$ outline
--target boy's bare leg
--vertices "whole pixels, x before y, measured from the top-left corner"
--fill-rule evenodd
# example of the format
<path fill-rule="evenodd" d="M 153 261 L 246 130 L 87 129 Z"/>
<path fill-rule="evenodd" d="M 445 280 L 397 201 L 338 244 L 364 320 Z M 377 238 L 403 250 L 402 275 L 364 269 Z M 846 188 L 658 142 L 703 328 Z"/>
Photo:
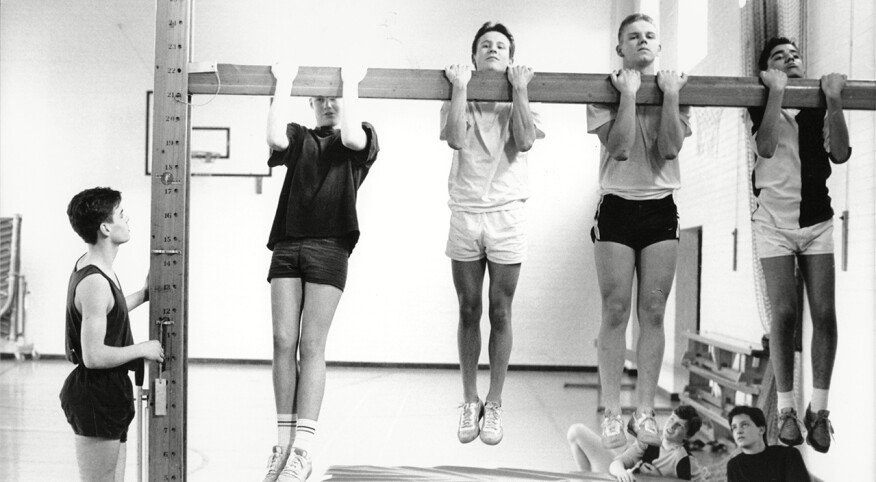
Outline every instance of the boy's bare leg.
<path fill-rule="evenodd" d="M 491 383 L 485 401 L 501 402 L 503 389 L 513 344 L 512 317 L 512 304 L 521 268 L 521 264 L 505 265 L 487 261 L 490 276 L 489 299 L 489 316 L 491 328 L 489 343 L 489 352 Z"/>
<path fill-rule="evenodd" d="M 452 260 L 452 273 L 459 304 L 458 337 L 458 348 L 463 387 L 464 402 L 470 403 L 478 400 L 477 383 L 477 376 L 478 364 L 481 348 L 480 322 L 482 314 L 482 293 L 486 264 L 486 258 L 478 261 L 466 262 Z"/>
<path fill-rule="evenodd" d="M 117 480 L 124 480 L 124 456 L 119 453 L 123 445 L 117 440 L 74 435 L 76 455 L 81 480 L 92 482 L 113 482 Z M 121 479 L 117 479 L 120 458 L 122 458 Z"/>

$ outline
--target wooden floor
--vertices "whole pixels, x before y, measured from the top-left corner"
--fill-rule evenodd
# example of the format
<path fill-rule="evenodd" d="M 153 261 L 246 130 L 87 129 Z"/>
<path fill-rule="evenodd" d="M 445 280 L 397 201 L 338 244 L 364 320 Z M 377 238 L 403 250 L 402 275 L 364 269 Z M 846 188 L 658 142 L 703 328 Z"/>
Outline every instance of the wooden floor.
<path fill-rule="evenodd" d="M 569 472 L 577 470 L 566 443 L 566 431 L 572 423 L 583 422 L 595 428 L 597 395 L 595 389 L 563 388 L 566 382 L 595 382 L 595 373 L 510 371 L 503 396 L 505 440 L 494 448 L 477 441 L 462 446 L 455 437 L 462 383 L 456 370 L 434 369 L 330 368 L 315 449 L 313 480 L 321 480 L 329 466 L 423 467 L 454 466 L 486 468 L 511 468 L 536 471 Z M 276 436 L 270 365 L 191 364 L 189 370 L 188 441 L 188 481 L 231 481 L 260 480 Z M 76 466 L 72 433 L 59 406 L 58 392 L 72 365 L 58 360 L 19 361 L 0 359 L 0 480 L 7 482 L 63 481 L 76 480 Z M 136 481 L 136 434 L 129 435 L 127 480 Z M 489 373 L 480 372 L 480 388 L 485 394 Z"/>

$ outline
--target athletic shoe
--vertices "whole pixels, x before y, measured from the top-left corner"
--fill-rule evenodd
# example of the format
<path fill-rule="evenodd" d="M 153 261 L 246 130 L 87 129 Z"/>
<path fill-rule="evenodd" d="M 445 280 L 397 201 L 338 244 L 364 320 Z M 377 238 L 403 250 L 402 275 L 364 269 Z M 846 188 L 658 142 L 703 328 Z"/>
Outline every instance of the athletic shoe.
<path fill-rule="evenodd" d="M 305 482 L 312 472 L 312 461 L 310 456 L 306 451 L 296 448 L 292 448 L 290 456 L 286 464 L 277 481 L 280 482 Z"/>
<path fill-rule="evenodd" d="M 807 430 L 806 442 L 815 450 L 821 453 L 825 453 L 829 450 L 834 431 L 831 423 L 828 417 L 830 412 L 827 410 L 820 410 L 815 415 L 811 410 L 811 406 L 808 405 L 804 419 L 804 423 Z"/>
<path fill-rule="evenodd" d="M 605 409 L 603 416 L 601 438 L 602 446 L 607 449 L 612 449 L 621 447 L 626 444 L 626 437 L 623 430 L 624 424 L 621 418 L 620 414 L 613 415 L 610 410 Z"/>
<path fill-rule="evenodd" d="M 272 454 L 267 463 L 267 473 L 262 482 L 273 482 L 277 481 L 279 475 L 285 466 L 289 455 L 289 448 L 278 445 L 273 447 Z"/>
<path fill-rule="evenodd" d="M 484 411 L 484 407 L 480 400 L 461 404 L 462 411 L 460 417 L 458 429 L 458 438 L 461 443 L 469 443 L 479 436 L 480 428 L 480 420 L 483 416 Z"/>
<path fill-rule="evenodd" d="M 645 412 L 635 411 L 628 422 L 627 429 L 630 434 L 636 437 L 638 441 L 651 446 L 659 446 L 661 443 L 661 438 L 658 430 L 654 411 L 649 409 Z"/>
<path fill-rule="evenodd" d="M 786 408 L 781 410 L 778 416 L 779 441 L 788 446 L 794 446 L 802 444 L 803 438 L 800 427 L 800 422 L 797 417 L 796 410 L 792 408 Z"/>
<path fill-rule="evenodd" d="M 487 401 L 484 407 L 484 418 L 483 427 L 480 432 L 479 436 L 482 442 L 489 445 L 495 445 L 502 441 L 503 435 L 503 429 L 501 423 L 501 403 Z"/>

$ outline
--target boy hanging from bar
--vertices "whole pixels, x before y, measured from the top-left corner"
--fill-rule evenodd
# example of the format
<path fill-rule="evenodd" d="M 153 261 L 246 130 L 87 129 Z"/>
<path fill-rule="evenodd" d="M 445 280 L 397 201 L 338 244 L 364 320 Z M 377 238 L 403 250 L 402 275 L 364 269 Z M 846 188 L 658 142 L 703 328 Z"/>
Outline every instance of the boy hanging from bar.
<path fill-rule="evenodd" d="M 827 452 L 830 446 L 833 430 L 829 417 L 828 396 L 837 347 L 837 325 L 835 309 L 835 270 L 833 232 L 833 212 L 826 182 L 831 172 L 830 163 L 843 164 L 851 155 L 848 130 L 844 116 L 841 94 L 846 82 L 846 75 L 831 73 L 820 78 L 827 108 L 783 109 L 782 103 L 788 78 L 804 78 L 802 56 L 792 40 L 779 37 L 768 40 L 759 58 L 760 78 L 769 91 L 765 107 L 749 108 L 756 158 L 751 184 L 758 203 L 752 215 L 753 233 L 764 276 L 771 312 L 770 343 L 770 359 L 776 379 L 779 440 L 788 445 L 800 445 L 803 439 L 793 393 L 796 321 L 799 317 L 795 265 L 799 266 L 808 298 L 813 327 L 811 352 L 813 377 L 813 396 L 802 420 L 807 432 L 806 440 L 817 452 Z"/>
<path fill-rule="evenodd" d="M 667 70 L 657 72 L 657 84 L 663 93 L 663 106 L 636 106 L 636 93 L 641 84 L 641 75 L 655 73 L 655 61 L 661 50 L 656 26 L 648 15 L 634 14 L 625 18 L 620 25 L 616 51 L 623 61 L 623 69 L 610 73 L 611 83 L 620 93 L 619 105 L 588 105 L 588 132 L 597 134 L 602 145 L 599 174 L 600 196 L 591 237 L 594 243 L 595 264 L 601 295 L 602 317 L 598 340 L 598 365 L 604 409 L 601 436 L 604 448 L 617 448 L 625 443 L 624 424 L 621 418 L 620 392 L 626 346 L 625 335 L 630 316 L 634 273 L 637 279 L 637 301 L 636 312 L 641 330 L 636 350 L 638 371 L 636 392 L 637 408 L 627 424 L 627 430 L 645 444 L 656 446 L 661 443 L 655 419 L 654 404 L 664 350 L 663 316 L 675 273 L 679 233 L 678 212 L 672 194 L 681 187 L 678 155 L 685 137 L 690 136 L 689 107 L 679 106 L 679 93 L 687 80 L 685 74 Z"/>
<path fill-rule="evenodd" d="M 475 33 L 471 58 L 476 70 L 505 73 L 511 85 L 512 102 L 467 102 L 467 85 L 472 76 L 470 66 L 461 64 L 448 66 L 445 73 L 452 86 L 452 99 L 442 105 L 440 138 L 454 150 L 448 183 L 450 199 L 451 218 L 446 254 L 451 260 L 452 275 L 459 303 L 458 333 L 457 338 L 464 397 L 458 427 L 458 438 L 461 443 L 468 443 L 479 437 L 484 444 L 496 445 L 504 438 L 501 422 L 502 393 L 512 347 L 512 303 L 526 249 L 524 204 L 529 195 L 527 153 L 536 139 L 545 137 L 537 126 L 537 119 L 530 109 L 528 98 L 528 84 L 534 75 L 532 69 L 514 63 L 515 39 L 504 25 L 487 22 Z M 481 344 L 480 327 L 484 276 L 488 270 L 490 280 L 488 293 L 490 332 L 489 345 L 490 387 L 483 403 L 477 389 L 477 375 Z"/>
<path fill-rule="evenodd" d="M 134 344 L 128 312 L 149 300 L 148 281 L 145 287 L 125 297 L 113 266 L 119 247 L 131 239 L 127 217 L 121 205 L 121 193 L 110 188 L 98 187 L 80 192 L 71 199 L 67 209 L 68 218 L 74 230 L 86 243 L 88 252 L 77 260 L 69 279 L 66 306 L 66 357 L 76 366 L 66 379 L 60 393 L 60 401 L 67 419 L 74 431 L 76 455 L 81 479 L 87 481 L 123 481 L 126 467 L 126 445 L 128 428 L 135 415 L 133 386 L 127 371 L 143 370 L 142 360 L 164 362 L 164 352 L 157 339 Z"/>
<path fill-rule="evenodd" d="M 273 381 L 278 427 L 278 441 L 269 460 L 265 482 L 306 480 L 312 471 L 312 453 L 318 418 L 324 393 L 326 372 L 325 353 L 328 332 L 346 283 L 349 257 L 360 236 L 356 203 L 358 190 L 376 159 L 379 150 L 376 132 L 371 124 L 358 120 L 358 84 L 364 78 L 365 70 L 347 67 L 341 69 L 343 98 L 316 96 L 308 100 L 316 118 L 316 128 L 311 129 L 295 123 L 287 123 L 290 116 L 290 95 L 297 67 L 274 65 L 272 71 L 277 80 L 275 94 L 268 115 L 267 140 L 272 152 L 267 164 L 272 167 L 283 165 L 287 169 L 267 247 L 273 252 L 268 275 L 271 291 L 274 347 L 273 352 Z"/>

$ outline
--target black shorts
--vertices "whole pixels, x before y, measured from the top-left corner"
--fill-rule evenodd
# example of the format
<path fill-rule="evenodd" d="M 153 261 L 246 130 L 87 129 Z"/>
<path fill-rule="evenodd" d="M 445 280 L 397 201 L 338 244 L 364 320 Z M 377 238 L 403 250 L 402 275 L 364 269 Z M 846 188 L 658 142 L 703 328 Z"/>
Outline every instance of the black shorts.
<path fill-rule="evenodd" d="M 678 214 L 677 207 L 671 195 L 657 200 L 631 201 L 612 194 L 607 194 L 602 196 L 596 211 L 594 226 L 591 230 L 591 238 L 594 242 L 598 241 L 619 243 L 638 251 L 648 246 L 662 241 L 679 239 Z"/>
<path fill-rule="evenodd" d="M 127 440 L 128 427 L 135 416 L 133 386 L 125 368 L 103 370 L 99 369 L 89 369 L 79 364 L 67 377 L 60 393 L 61 405 L 68 421 L 77 435 L 118 440 L 124 444 Z"/>
<path fill-rule="evenodd" d="M 278 241 L 274 247 L 268 275 L 269 282 L 274 278 L 300 278 L 304 283 L 324 284 L 333 286 L 343 291 L 346 283 L 350 250 L 347 244 L 343 238 L 297 238 Z"/>

